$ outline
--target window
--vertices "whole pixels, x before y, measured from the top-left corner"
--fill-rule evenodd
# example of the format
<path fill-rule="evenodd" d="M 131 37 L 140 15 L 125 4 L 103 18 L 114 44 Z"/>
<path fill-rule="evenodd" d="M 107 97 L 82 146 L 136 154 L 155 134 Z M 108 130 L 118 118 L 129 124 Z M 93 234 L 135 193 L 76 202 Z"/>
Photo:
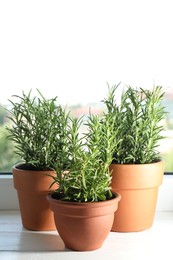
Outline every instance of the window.
<path fill-rule="evenodd" d="M 2 173 L 9 172 L 15 160 L 11 149 L 7 149 L 12 144 L 6 143 L 4 124 L 7 123 L 4 109 L 9 107 L 9 100 L 13 94 L 20 95 L 23 90 L 27 92 L 31 89 L 40 89 L 42 93 L 48 97 L 58 96 L 61 103 L 74 108 L 75 113 L 87 113 L 90 107 L 94 110 L 100 109 L 100 102 L 107 92 L 107 82 L 111 85 L 119 83 L 150 88 L 154 84 L 163 86 L 166 92 L 165 105 L 169 112 L 166 118 L 166 125 L 164 134 L 166 138 L 161 142 L 161 151 L 166 163 L 165 171 L 173 172 L 172 156 L 173 152 L 173 76 L 172 71 L 173 53 L 172 49 L 173 39 L 171 35 L 173 19 L 171 1 L 139 1 L 135 0 L 129 1 L 82 1 L 78 0 L 52 1 L 30 0 L 32 1 L 0 1 L 0 86 L 1 90 L 0 99 L 0 165 L 1 169 L 0 184 L 11 191 L 11 181 L 9 176 L 2 177 Z M 166 179 L 173 178 L 168 175 Z M 0 188 L 1 192 L 5 190 Z M 3 193 L 0 197 L 3 198 Z"/>

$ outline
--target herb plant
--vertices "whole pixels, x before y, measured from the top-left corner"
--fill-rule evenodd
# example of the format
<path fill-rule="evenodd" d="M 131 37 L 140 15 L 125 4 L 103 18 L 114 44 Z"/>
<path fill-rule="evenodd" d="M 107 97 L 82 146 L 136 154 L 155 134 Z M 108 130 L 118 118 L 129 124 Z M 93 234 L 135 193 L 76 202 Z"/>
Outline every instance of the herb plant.
<path fill-rule="evenodd" d="M 110 177 L 109 166 L 112 160 L 112 156 L 114 149 L 114 134 L 113 130 L 114 123 L 110 116 L 111 115 L 106 115 L 101 118 L 96 115 L 90 115 L 87 122 L 88 132 L 80 137 L 79 132 L 80 127 L 83 122 L 82 119 L 71 118 L 71 124 L 68 129 L 67 152 L 67 161 L 66 168 L 62 168 L 62 166 L 58 164 L 56 169 L 57 175 L 54 179 L 54 183 L 59 184 L 59 188 L 51 195 L 55 198 L 60 198 L 64 200 L 81 202 L 96 201 L 103 201 L 112 197 L 112 193 L 110 189 L 111 175 Z"/>
<path fill-rule="evenodd" d="M 43 96 L 39 90 L 38 91 L 39 97 L 31 97 L 31 90 L 27 95 L 23 92 L 22 96 L 13 96 L 13 98 L 17 98 L 16 102 L 10 100 L 12 107 L 10 111 L 10 117 L 13 126 L 7 128 L 9 133 L 9 137 L 15 144 L 16 153 L 18 154 L 24 164 L 20 164 L 30 169 L 39 170 L 45 170 L 54 168 L 57 161 L 62 164 L 64 164 L 62 154 L 64 154 L 65 147 L 67 135 L 67 124 L 69 119 L 69 115 L 66 110 L 61 107 L 61 105 L 57 105 L 57 97 L 48 100 Z"/>
<path fill-rule="evenodd" d="M 115 148 L 113 156 L 113 163 L 124 164 L 138 164 L 151 163 L 160 160 L 159 153 L 157 147 L 159 146 L 158 141 L 162 138 L 161 133 L 163 129 L 163 125 L 161 123 L 162 119 L 164 118 L 165 112 L 164 108 L 162 104 L 162 100 L 164 96 L 164 92 L 162 91 L 162 87 L 159 86 L 155 87 L 151 90 L 146 90 L 142 88 L 137 89 L 130 86 L 124 91 L 122 92 L 120 104 L 119 105 L 116 99 L 116 91 L 118 91 L 119 85 L 109 88 L 108 96 L 103 101 L 107 108 L 107 113 L 114 117 L 114 129 L 116 133 L 115 140 Z"/>

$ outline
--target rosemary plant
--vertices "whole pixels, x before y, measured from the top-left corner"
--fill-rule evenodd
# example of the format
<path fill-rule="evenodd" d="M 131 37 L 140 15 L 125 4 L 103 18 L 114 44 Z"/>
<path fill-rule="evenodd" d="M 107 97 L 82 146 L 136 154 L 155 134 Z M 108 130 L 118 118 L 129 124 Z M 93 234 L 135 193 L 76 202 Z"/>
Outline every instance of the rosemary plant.
<path fill-rule="evenodd" d="M 161 133 L 163 129 L 162 120 L 165 114 L 165 110 L 162 104 L 162 100 L 164 96 L 164 93 L 161 86 L 154 87 L 152 90 L 146 90 L 142 88 L 138 89 L 129 86 L 126 91 L 122 92 L 120 104 L 117 103 L 116 96 L 116 92 L 119 85 L 109 88 L 108 94 L 107 98 L 103 100 L 107 108 L 107 113 L 113 116 L 115 121 L 114 128 L 115 132 L 117 133 L 115 137 L 115 142 L 116 144 L 113 157 L 113 163 L 124 164 L 138 164 L 151 163 L 160 160 L 159 151 L 158 153 L 157 147 L 159 146 L 158 142 L 162 137 Z"/>
<path fill-rule="evenodd" d="M 106 115 L 101 118 L 96 115 L 90 115 L 87 124 L 88 128 L 88 132 L 82 136 L 79 135 L 79 129 L 82 123 L 83 123 L 82 119 L 71 118 L 71 124 L 68 130 L 67 152 L 68 156 L 68 161 L 66 165 L 66 168 L 62 168 L 58 163 L 57 168 L 57 175 L 54 179 L 54 183 L 58 183 L 59 187 L 56 191 L 52 196 L 55 198 L 60 198 L 63 200 L 83 202 L 94 201 L 103 201 L 112 197 L 112 194 L 110 190 L 110 186 L 111 178 L 109 170 L 109 166 L 112 160 L 112 156 L 114 149 L 114 134 L 113 121 L 110 115 Z"/>
<path fill-rule="evenodd" d="M 13 96 L 13 98 L 17 98 L 16 102 L 10 100 L 12 107 L 10 111 L 11 115 L 9 117 L 12 123 L 12 127 L 8 127 L 9 137 L 15 144 L 16 153 L 18 154 L 22 162 L 21 166 L 29 169 L 40 170 L 45 170 L 54 168 L 57 161 L 63 165 L 64 163 L 62 155 L 65 153 L 65 149 L 67 134 L 67 126 L 69 118 L 69 114 L 59 105 L 56 104 L 57 101 L 57 97 L 49 100 L 45 99 L 39 90 L 38 91 L 39 97 L 31 97 L 31 90 L 28 94 L 22 93 L 22 96 Z"/>

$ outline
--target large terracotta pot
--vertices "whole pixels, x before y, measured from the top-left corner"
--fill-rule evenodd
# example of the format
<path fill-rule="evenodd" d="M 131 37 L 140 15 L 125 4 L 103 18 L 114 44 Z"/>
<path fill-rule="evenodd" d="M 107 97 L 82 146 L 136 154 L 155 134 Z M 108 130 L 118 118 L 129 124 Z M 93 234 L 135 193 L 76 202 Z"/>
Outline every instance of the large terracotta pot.
<path fill-rule="evenodd" d="M 111 186 L 113 191 L 117 191 L 121 196 L 121 200 L 118 209 L 115 213 L 114 218 L 114 222 L 112 227 L 112 231 L 125 232 L 131 232 L 144 230 L 149 228 L 152 226 L 154 218 L 156 205 L 158 194 L 158 189 L 162 182 L 164 170 L 164 164 L 162 160 L 160 162 L 148 164 L 133 164 L 129 165 L 117 164 L 111 164 L 110 169 L 112 172 L 112 181 Z"/>
<path fill-rule="evenodd" d="M 18 195 L 19 205 L 23 227 L 30 230 L 41 231 L 52 230 L 56 230 L 53 214 L 49 206 L 47 199 L 47 195 L 50 191 L 58 187 L 57 186 L 53 186 L 49 189 L 53 179 L 45 174 L 55 175 L 55 171 L 33 171 L 18 169 L 15 165 L 12 170 L 13 174 L 13 178 L 14 186 L 17 191 Z"/>
<path fill-rule="evenodd" d="M 108 235 L 111 229 L 113 222 L 114 217 L 114 213 L 117 209 L 119 200 L 120 200 L 120 196 L 117 192 L 114 199 L 101 202 L 87 202 L 81 203 L 71 202 L 67 202 L 54 199 L 51 195 L 48 196 L 48 200 L 52 209 L 54 213 L 55 222 L 58 232 L 60 236 L 64 242 L 66 247 L 73 250 L 81 251 L 85 251 L 94 250 L 100 248 Z"/>

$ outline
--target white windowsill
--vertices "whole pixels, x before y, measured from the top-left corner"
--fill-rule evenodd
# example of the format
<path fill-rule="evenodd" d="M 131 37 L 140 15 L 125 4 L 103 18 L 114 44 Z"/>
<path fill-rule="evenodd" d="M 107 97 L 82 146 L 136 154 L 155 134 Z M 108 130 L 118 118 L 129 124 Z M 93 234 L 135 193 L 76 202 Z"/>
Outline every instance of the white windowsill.
<path fill-rule="evenodd" d="M 126 233 L 110 232 L 102 247 L 97 250 L 89 252 L 77 252 L 68 250 L 56 231 L 44 232 L 36 232 L 27 230 L 22 227 L 16 191 L 13 186 L 12 176 L 0 176 L 0 239 L 0 259 L 4 260 L 8 259 L 12 260 L 21 259 L 29 260 L 34 259 L 40 260 L 59 259 L 63 260 L 98 259 L 103 260 L 107 259 L 112 260 L 116 259 L 121 260 L 134 259 L 132 260 L 161 259 L 172 260 L 173 258 L 172 244 L 173 238 L 173 175 L 165 175 L 163 182 L 159 189 L 157 208 L 153 225 L 150 229 L 139 232 Z"/>
<path fill-rule="evenodd" d="M 32 260 L 30 259 L 45 260 L 53 259 L 67 260 L 96 259 L 103 260 L 107 259 L 112 260 L 143 260 L 160 259 L 173 260 L 173 254 L 172 246 L 173 236 L 173 212 L 156 212 L 155 219 L 152 227 L 147 230 L 139 232 L 126 233 L 110 232 L 102 247 L 98 250 L 87 252 L 77 252 L 69 250 L 65 247 L 63 242 L 57 232 L 58 231 L 44 232 L 36 232 L 23 229 L 21 223 L 19 211 L 0 211 L 0 260 L 8 260 L 6 259 L 14 260 Z"/>
<path fill-rule="evenodd" d="M 14 210 L 19 209 L 17 195 L 17 193 L 13 186 L 13 182 L 12 175 L 1 175 L 0 178 L 0 210 Z M 163 184 L 159 187 L 159 191 L 157 205 L 156 211 L 173 211 L 173 175 L 164 175 Z"/>

